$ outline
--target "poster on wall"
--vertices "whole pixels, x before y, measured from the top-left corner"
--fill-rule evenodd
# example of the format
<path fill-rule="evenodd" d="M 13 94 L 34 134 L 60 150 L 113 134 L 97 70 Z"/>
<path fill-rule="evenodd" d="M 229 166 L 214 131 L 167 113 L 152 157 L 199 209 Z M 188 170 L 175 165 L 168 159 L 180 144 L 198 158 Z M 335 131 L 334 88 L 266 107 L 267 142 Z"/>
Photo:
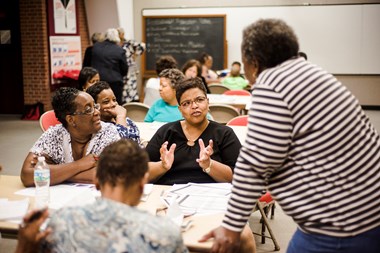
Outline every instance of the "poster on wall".
<path fill-rule="evenodd" d="M 80 36 L 50 36 L 50 52 L 51 74 L 51 83 L 54 84 L 60 83 L 61 81 L 66 79 L 77 80 L 82 65 L 81 58 L 81 45 Z"/>
<path fill-rule="evenodd" d="M 57 34 L 76 34 L 77 32 L 76 9 L 75 4 L 75 0 L 53 0 L 54 22 L 54 32 Z"/>

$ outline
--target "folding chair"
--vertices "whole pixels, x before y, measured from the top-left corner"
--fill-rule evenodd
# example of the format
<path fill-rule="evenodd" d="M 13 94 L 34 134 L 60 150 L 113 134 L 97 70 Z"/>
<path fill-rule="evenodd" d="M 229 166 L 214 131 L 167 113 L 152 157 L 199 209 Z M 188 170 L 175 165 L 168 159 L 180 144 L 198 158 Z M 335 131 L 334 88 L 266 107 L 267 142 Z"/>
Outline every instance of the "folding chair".
<path fill-rule="evenodd" d="M 212 95 L 213 94 L 222 94 L 226 91 L 231 90 L 228 87 L 218 83 L 211 83 L 213 84 L 209 84 L 208 87 Z"/>
<path fill-rule="evenodd" d="M 55 115 L 54 110 L 49 110 L 42 114 L 39 120 L 40 126 L 42 131 L 45 132 L 50 126 L 54 126 L 58 124 L 61 124 L 61 122 L 59 122 Z"/>
<path fill-rule="evenodd" d="M 239 111 L 238 113 L 237 109 L 232 106 L 223 104 L 210 104 L 209 107 L 210 113 L 213 118 L 213 120 L 224 125 L 233 118 L 237 116 L 239 116 Z"/>
<path fill-rule="evenodd" d="M 127 116 L 134 121 L 139 122 L 143 122 L 148 111 L 150 107 L 147 105 L 143 103 L 137 102 L 130 102 L 123 105 L 123 106 L 127 111 Z"/>
<path fill-rule="evenodd" d="M 238 116 L 233 118 L 225 124 L 228 126 L 247 126 L 248 122 L 248 115 L 241 115 L 243 116 Z"/>
<path fill-rule="evenodd" d="M 280 247 L 269 224 L 268 219 L 268 214 L 271 209 L 271 218 L 273 219 L 274 214 L 275 202 L 271 196 L 269 192 L 267 192 L 257 201 L 255 209 L 252 211 L 254 212 L 258 210 L 260 212 L 261 216 L 260 222 L 261 224 L 261 233 L 257 233 L 253 232 L 253 234 L 261 236 L 261 243 L 265 244 L 265 239 L 268 238 L 272 240 L 274 244 L 275 248 L 274 251 L 279 251 Z M 265 230 L 268 230 L 270 236 L 265 235 Z"/>

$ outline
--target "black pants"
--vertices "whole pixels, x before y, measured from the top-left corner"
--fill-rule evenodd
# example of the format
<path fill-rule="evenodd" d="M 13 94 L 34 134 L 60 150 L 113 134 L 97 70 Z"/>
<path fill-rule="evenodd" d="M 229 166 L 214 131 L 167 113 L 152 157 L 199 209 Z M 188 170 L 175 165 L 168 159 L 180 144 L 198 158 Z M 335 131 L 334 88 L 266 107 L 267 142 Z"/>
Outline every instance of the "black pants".
<path fill-rule="evenodd" d="M 117 101 L 119 105 L 122 105 L 122 98 L 123 86 L 123 82 L 121 81 L 119 82 L 115 82 L 109 83 L 111 88 L 113 91 L 115 95 Z"/>

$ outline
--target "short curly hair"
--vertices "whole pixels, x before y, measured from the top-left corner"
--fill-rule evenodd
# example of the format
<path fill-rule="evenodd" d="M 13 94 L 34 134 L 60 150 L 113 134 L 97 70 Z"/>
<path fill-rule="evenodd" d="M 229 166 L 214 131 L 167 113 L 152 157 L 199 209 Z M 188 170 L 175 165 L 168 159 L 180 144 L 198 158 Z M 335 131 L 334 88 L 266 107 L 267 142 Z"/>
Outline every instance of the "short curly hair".
<path fill-rule="evenodd" d="M 177 89 L 176 88 L 181 81 L 186 77 L 184 75 L 180 70 L 176 69 L 164 69 L 159 75 L 159 77 L 163 77 L 169 79 L 171 82 L 171 86 L 173 89 Z"/>
<path fill-rule="evenodd" d="M 99 81 L 94 84 L 87 89 L 86 92 L 91 95 L 95 102 L 96 103 L 98 96 L 102 91 L 107 89 L 111 89 L 110 85 L 105 81 Z"/>
<path fill-rule="evenodd" d="M 60 87 L 55 93 L 52 99 L 52 106 L 54 110 L 54 112 L 57 118 L 62 124 L 65 128 L 66 128 L 68 124 L 66 120 L 66 115 L 70 115 L 74 113 L 75 112 L 77 108 L 77 104 L 74 102 L 77 97 L 80 93 L 80 92 L 82 92 L 75 88 L 69 87 Z"/>
<path fill-rule="evenodd" d="M 299 45 L 297 37 L 292 28 L 283 21 L 278 19 L 261 19 L 245 28 L 243 32 L 243 39 L 241 47 L 242 55 L 248 63 L 255 65 L 258 64 L 258 73 L 261 73 L 264 69 L 273 67 L 297 55 L 299 50 Z"/>
<path fill-rule="evenodd" d="M 180 101 L 183 94 L 184 93 L 188 90 L 193 88 L 197 88 L 201 90 L 207 98 L 207 91 L 203 82 L 201 78 L 197 77 L 193 78 L 185 79 L 183 81 L 179 83 L 176 89 L 176 98 L 179 105 L 182 102 Z"/>
<path fill-rule="evenodd" d="M 98 161 L 97 166 L 96 176 L 101 186 L 107 183 L 115 187 L 117 183 L 122 183 L 126 188 L 142 179 L 148 170 L 148 164 L 149 158 L 147 152 L 139 146 L 136 142 L 126 139 L 122 139 L 111 144 L 104 149 L 101 154 Z"/>

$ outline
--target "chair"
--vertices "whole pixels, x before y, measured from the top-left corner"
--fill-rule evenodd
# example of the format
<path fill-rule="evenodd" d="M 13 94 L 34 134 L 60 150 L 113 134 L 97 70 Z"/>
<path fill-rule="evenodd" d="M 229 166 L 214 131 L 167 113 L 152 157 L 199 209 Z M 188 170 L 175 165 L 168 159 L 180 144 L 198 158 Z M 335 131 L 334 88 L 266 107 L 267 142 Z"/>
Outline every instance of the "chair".
<path fill-rule="evenodd" d="M 49 110 L 42 114 L 39 120 L 40 126 L 42 131 L 45 132 L 50 126 L 54 126 L 58 124 L 61 124 L 61 122 L 59 122 L 55 115 L 54 110 Z"/>
<path fill-rule="evenodd" d="M 249 91 L 245 90 L 228 90 L 226 91 L 222 94 L 227 95 L 232 95 L 247 96 L 251 96 L 251 93 Z"/>
<path fill-rule="evenodd" d="M 233 118 L 225 124 L 228 126 L 247 126 L 248 122 L 248 115 L 241 115 L 243 116 L 238 116 Z"/>
<path fill-rule="evenodd" d="M 148 111 L 150 107 L 147 105 L 143 103 L 139 102 L 130 102 L 123 105 L 123 106 L 127 111 L 127 116 L 134 121 L 139 122 L 143 122 Z"/>
<path fill-rule="evenodd" d="M 260 223 L 262 224 L 261 229 L 261 233 L 257 233 L 253 232 L 253 234 L 261 236 L 261 243 L 265 244 L 265 239 L 268 238 L 272 240 L 274 244 L 275 248 L 274 251 L 279 251 L 280 247 L 269 224 L 267 217 L 268 217 L 269 210 L 271 210 L 271 217 L 273 220 L 274 214 L 275 202 L 271 196 L 270 192 L 266 192 L 259 200 L 257 200 L 255 208 L 253 211 L 254 212 L 258 210 L 260 212 L 261 216 Z M 270 236 L 265 235 L 266 228 L 268 231 Z"/>
<path fill-rule="evenodd" d="M 218 104 L 210 104 L 209 107 L 210 113 L 213 118 L 213 120 L 224 125 L 233 118 L 239 116 L 239 112 L 236 109 L 236 108 L 230 105 Z"/>
<path fill-rule="evenodd" d="M 209 84 L 208 87 L 212 95 L 213 94 L 222 94 L 226 91 L 231 90 L 228 87 L 223 85 L 219 83 L 211 83 L 213 84 Z"/>

